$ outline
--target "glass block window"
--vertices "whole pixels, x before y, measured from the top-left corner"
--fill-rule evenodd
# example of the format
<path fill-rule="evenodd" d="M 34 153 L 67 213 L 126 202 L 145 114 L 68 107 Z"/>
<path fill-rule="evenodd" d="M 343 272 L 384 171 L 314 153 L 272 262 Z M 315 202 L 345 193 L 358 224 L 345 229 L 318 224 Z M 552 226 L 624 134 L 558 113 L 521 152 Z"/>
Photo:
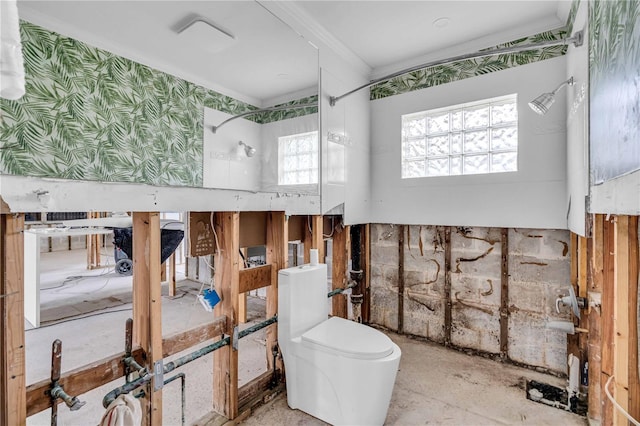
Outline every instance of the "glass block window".
<path fill-rule="evenodd" d="M 318 184 L 318 135 L 317 131 L 291 135 L 278 138 L 278 150 L 279 154 L 278 171 L 278 185 L 291 185 L 314 184 Z"/>
<path fill-rule="evenodd" d="M 420 112 L 402 116 L 402 178 L 479 174 L 507 172 L 517 171 L 518 129 L 517 94 L 466 104 L 462 104 L 440 109 Z"/>

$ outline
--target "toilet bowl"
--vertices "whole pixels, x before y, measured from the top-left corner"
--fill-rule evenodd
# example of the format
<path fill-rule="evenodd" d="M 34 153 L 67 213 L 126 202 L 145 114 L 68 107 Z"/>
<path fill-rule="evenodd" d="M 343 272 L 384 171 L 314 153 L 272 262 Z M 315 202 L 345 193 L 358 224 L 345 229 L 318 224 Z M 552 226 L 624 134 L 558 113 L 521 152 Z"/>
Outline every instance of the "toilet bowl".
<path fill-rule="evenodd" d="M 287 388 L 287 402 L 292 409 L 299 409 L 333 425 L 381 425 L 385 420 L 401 356 L 401 349 L 381 332 L 373 328 L 337 317 L 327 318 L 328 306 L 326 264 L 290 268 L 279 271 L 278 288 L 278 341 L 284 360 Z"/>

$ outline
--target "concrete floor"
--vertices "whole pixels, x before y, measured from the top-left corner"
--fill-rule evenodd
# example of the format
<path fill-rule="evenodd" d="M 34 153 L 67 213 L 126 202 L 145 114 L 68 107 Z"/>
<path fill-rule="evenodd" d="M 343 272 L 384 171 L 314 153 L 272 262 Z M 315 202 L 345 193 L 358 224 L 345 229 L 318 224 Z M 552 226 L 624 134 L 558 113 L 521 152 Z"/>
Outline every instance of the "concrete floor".
<path fill-rule="evenodd" d="M 565 386 L 565 380 L 530 370 L 454 351 L 435 344 L 411 339 L 405 336 L 389 333 L 390 338 L 402 349 L 402 357 L 385 425 L 511 425 L 515 424 L 536 425 L 587 425 L 586 419 L 571 413 L 527 400 L 525 396 L 525 379 L 532 379 L 557 386 Z M 242 424 L 247 426 L 278 425 L 324 425 L 325 423 L 298 410 L 291 410 L 286 404 L 286 394 L 282 394 L 267 404 L 259 408 Z"/>
<path fill-rule="evenodd" d="M 389 335 L 404 351 L 386 423 L 390 425 L 451 424 L 457 425 L 543 424 L 584 425 L 587 420 L 576 415 L 529 401 L 525 398 L 524 379 L 533 379 L 558 386 L 564 386 L 564 381 L 555 377 L 446 349 L 438 345 L 414 340 L 398 335 Z M 68 252 L 42 253 L 42 287 L 50 289 L 42 291 L 42 314 L 49 324 L 26 332 L 27 384 L 47 378 L 50 373 L 51 342 L 57 338 L 63 341 L 62 372 L 124 350 L 124 323 L 131 315 L 131 278 L 116 276 L 110 268 L 88 272 L 85 268 L 86 255 L 84 249 Z M 173 298 L 167 297 L 167 287 L 163 285 L 163 332 L 164 336 L 196 327 L 210 320 L 212 315 L 204 310 L 196 300 L 201 285 L 186 280 L 179 283 L 178 295 Z M 209 414 L 212 404 L 212 356 L 208 355 L 181 368 L 187 377 L 187 424 L 191 424 Z M 266 405 L 259 408 L 243 423 L 249 425 L 318 425 L 324 423 L 302 412 L 288 408 L 285 395 L 281 395 Z M 107 392 L 124 383 L 123 378 L 79 397 L 88 404 L 78 411 L 72 413 L 63 404 L 59 409 L 59 425 L 89 425 L 98 423 L 104 411 L 100 401 Z M 241 385 L 267 370 L 263 330 L 240 341 L 239 358 L 239 373 Z M 177 380 L 163 389 L 163 417 L 165 425 L 180 425 L 180 386 Z M 264 318 L 264 299 L 249 297 L 248 319 L 256 323 Z M 48 410 L 28 418 L 28 425 L 50 425 L 50 414 Z M 178 279 L 184 279 L 183 270 L 178 267 Z M 80 275 L 95 275 L 91 277 L 67 280 Z"/>

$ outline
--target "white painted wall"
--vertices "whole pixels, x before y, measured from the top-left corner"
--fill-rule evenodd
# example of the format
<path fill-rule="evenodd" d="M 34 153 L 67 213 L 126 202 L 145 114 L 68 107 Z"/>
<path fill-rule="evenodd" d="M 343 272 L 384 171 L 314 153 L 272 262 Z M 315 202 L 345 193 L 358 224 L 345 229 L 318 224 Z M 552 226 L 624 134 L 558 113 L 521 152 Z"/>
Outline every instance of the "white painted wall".
<path fill-rule="evenodd" d="M 566 88 L 567 110 L 567 181 L 569 210 L 568 215 L 568 228 L 575 233 L 585 237 L 587 200 L 589 188 L 589 59 L 588 42 L 585 38 L 583 45 L 578 47 L 570 45 L 566 54 L 567 68 L 567 78 L 574 76 L 575 85 Z M 588 2 L 581 2 L 574 22 L 573 33 L 582 30 L 588 39 Z"/>
<path fill-rule="evenodd" d="M 217 126 L 232 115 L 213 109 L 204 107 L 204 120 L 203 173 L 203 187 L 208 188 L 218 188 L 257 191 L 261 190 L 261 171 L 262 163 L 261 158 L 264 152 L 261 142 L 261 125 L 242 118 L 229 122 L 215 132 L 210 129 L 213 125 Z M 258 150 L 253 157 L 247 157 L 237 142 L 242 141 Z"/>
<path fill-rule="evenodd" d="M 334 107 L 329 106 L 329 96 L 339 95 L 369 81 L 371 68 L 324 29 L 306 12 L 292 2 L 268 2 L 261 2 L 262 6 L 269 10 L 318 48 L 320 69 L 320 91 L 319 102 L 321 119 L 320 128 L 321 154 L 323 158 L 321 176 L 321 194 L 322 212 L 343 213 L 345 224 L 369 223 L 370 214 L 370 177 L 369 158 L 370 140 L 369 133 L 370 121 L 368 91 L 361 92 L 343 100 Z M 336 147 L 329 148 L 327 134 L 330 129 L 344 133 L 353 143 L 343 149 Z M 342 183 L 330 178 L 335 170 L 329 170 L 329 159 L 337 159 L 339 163 L 341 155 L 344 159 L 345 167 L 344 176 L 346 181 Z"/>
<path fill-rule="evenodd" d="M 367 89 L 338 101 L 332 108 L 329 103 L 330 96 L 338 96 L 366 82 L 365 78 L 351 65 L 329 50 L 320 47 L 320 93 L 321 123 L 323 170 L 322 175 L 322 212 L 342 213 L 346 224 L 368 223 L 371 209 L 370 200 L 371 185 L 370 180 L 370 103 Z M 344 143 L 330 142 L 330 134 L 338 135 L 343 138 Z"/>
<path fill-rule="evenodd" d="M 566 100 L 561 95 L 548 114 L 540 117 L 528 108 L 527 103 L 541 93 L 552 91 L 566 76 L 566 58 L 560 57 L 430 88 L 371 101 L 372 153 L 371 158 L 372 204 L 369 222 L 384 223 L 567 229 L 566 151 Z M 409 179 L 401 180 L 401 115 L 504 95 L 517 93 L 519 118 L 519 171 L 512 173 Z"/>

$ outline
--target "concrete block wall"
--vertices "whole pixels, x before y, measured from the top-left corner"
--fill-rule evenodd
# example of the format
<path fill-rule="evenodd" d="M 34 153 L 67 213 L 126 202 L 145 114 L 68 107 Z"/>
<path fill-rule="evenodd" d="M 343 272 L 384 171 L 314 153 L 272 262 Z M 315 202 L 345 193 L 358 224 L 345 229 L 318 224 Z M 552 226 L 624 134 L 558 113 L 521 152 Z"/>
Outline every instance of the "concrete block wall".
<path fill-rule="evenodd" d="M 530 365 L 541 366 L 558 371 L 566 371 L 567 360 L 566 347 L 566 334 L 562 331 L 546 328 L 546 323 L 551 320 L 569 320 L 571 316 L 568 308 L 561 308 L 560 313 L 556 313 L 555 300 L 560 295 L 567 295 L 570 282 L 570 236 L 568 231 L 551 230 L 509 229 L 509 311 L 509 358 Z"/>
<path fill-rule="evenodd" d="M 566 295 L 570 284 L 569 232 L 562 230 L 509 229 L 509 288 L 508 357 L 514 361 L 559 372 L 566 372 L 566 333 L 546 328 L 548 320 L 570 318 L 566 309 L 560 314 L 555 313 L 555 299 L 560 295 Z M 496 354 L 500 353 L 501 257 L 501 228 L 451 227 L 450 245 L 451 253 L 451 342 L 453 346 Z M 404 258 L 404 291 L 403 332 L 441 343 L 445 342 L 445 230 L 445 226 L 405 226 L 403 250 Z M 398 330 L 398 315 L 399 225 L 372 224 L 371 232 L 371 322 L 393 330 Z"/>

